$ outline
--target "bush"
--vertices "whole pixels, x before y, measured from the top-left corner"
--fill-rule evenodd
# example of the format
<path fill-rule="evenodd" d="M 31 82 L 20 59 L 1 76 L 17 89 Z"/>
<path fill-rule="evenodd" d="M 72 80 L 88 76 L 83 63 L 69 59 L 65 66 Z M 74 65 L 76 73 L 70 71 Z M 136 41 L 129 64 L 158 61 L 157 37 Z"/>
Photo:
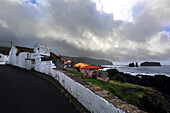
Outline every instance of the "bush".
<path fill-rule="evenodd" d="M 108 74 L 111 75 L 119 74 L 120 72 L 116 69 L 110 69 L 109 71 L 108 69 Z"/>
<path fill-rule="evenodd" d="M 115 74 L 117 75 L 112 75 L 110 76 L 110 80 L 114 80 L 119 81 L 123 83 L 126 82 L 126 78 L 125 78 L 121 75 L 119 74 Z"/>

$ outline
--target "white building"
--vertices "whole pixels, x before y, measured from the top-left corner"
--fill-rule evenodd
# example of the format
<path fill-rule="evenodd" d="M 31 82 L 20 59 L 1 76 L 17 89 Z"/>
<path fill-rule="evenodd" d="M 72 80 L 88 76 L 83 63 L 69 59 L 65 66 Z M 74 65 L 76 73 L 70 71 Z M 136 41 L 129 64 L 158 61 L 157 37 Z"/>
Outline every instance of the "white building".
<path fill-rule="evenodd" d="M 34 47 L 34 53 L 35 53 L 39 55 L 50 56 L 50 47 L 47 45 L 39 43 L 36 43 Z"/>
<path fill-rule="evenodd" d="M 27 68 L 29 70 L 33 69 L 38 71 L 43 70 L 47 70 L 47 74 L 50 67 L 55 68 L 56 68 L 54 64 L 53 65 L 52 60 L 47 59 L 50 57 L 50 50 L 49 46 L 48 46 L 44 44 L 36 43 L 36 46 L 35 44 L 34 49 L 25 47 L 13 46 L 12 47 L 9 53 L 9 64 L 14 65 L 20 67 Z M 44 59 L 46 60 L 43 60 Z"/>
<path fill-rule="evenodd" d="M 12 65 L 14 65 L 20 67 L 27 67 L 27 69 L 31 69 L 35 67 L 34 66 L 35 58 L 34 59 L 35 53 L 34 54 L 33 49 L 29 48 L 16 46 L 12 46 L 12 47 L 9 53 L 9 61 L 8 63 Z"/>
<path fill-rule="evenodd" d="M 0 53 L 0 64 L 4 64 L 8 62 L 8 55 L 7 55 Z"/>

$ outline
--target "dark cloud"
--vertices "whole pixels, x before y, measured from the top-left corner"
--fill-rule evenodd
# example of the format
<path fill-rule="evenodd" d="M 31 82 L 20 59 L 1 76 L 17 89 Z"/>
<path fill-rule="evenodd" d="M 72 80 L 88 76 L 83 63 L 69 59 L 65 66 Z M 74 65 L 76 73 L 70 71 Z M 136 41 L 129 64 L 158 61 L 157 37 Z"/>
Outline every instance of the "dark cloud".
<path fill-rule="evenodd" d="M 165 0 L 160 1 L 156 0 L 155 1 L 137 0 L 136 1 L 135 7 L 139 7 L 141 11 L 137 11 L 134 16 L 134 20 L 131 22 L 123 20 L 114 20 L 113 18 L 114 14 L 109 14 L 102 11 L 96 10 L 96 4 L 90 0 L 38 0 L 33 4 L 30 2 L 26 2 L 23 0 L 1 0 L 0 9 L 0 38 L 1 42 L 0 45 L 4 45 L 3 41 L 13 41 L 15 45 L 20 45 L 24 46 L 33 47 L 36 42 L 40 42 L 48 44 L 53 49 L 51 50 L 55 52 L 62 55 L 75 56 L 84 56 L 96 58 L 103 58 L 118 62 L 140 61 L 145 60 L 170 60 L 170 42 L 169 35 L 166 31 L 161 31 L 162 28 L 170 24 L 170 17 L 169 13 L 170 9 L 168 5 L 169 1 Z"/>

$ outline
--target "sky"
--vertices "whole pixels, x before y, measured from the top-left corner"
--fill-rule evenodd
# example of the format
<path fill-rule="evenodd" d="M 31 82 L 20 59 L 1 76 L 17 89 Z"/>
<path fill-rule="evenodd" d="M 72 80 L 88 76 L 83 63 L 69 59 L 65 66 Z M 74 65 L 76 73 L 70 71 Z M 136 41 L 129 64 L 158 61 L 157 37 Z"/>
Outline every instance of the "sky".
<path fill-rule="evenodd" d="M 29 47 L 33 47 L 36 42 L 44 43 L 50 46 L 52 51 L 60 55 L 75 56 L 96 58 L 109 60 L 116 64 L 128 63 L 131 62 L 154 61 L 159 61 L 163 64 L 170 64 L 170 8 L 168 4 L 170 4 L 170 0 L 0 0 L 0 46 L 9 46 L 12 40 L 14 45 Z"/>

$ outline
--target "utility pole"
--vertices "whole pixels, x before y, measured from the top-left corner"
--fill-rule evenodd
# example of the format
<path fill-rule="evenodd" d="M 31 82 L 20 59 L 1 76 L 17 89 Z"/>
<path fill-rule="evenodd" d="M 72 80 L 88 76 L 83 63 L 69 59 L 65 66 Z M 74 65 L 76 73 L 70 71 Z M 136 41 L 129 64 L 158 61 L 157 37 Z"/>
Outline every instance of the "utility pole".
<path fill-rule="evenodd" d="M 12 46 L 12 40 L 11 42 L 11 48 Z"/>

